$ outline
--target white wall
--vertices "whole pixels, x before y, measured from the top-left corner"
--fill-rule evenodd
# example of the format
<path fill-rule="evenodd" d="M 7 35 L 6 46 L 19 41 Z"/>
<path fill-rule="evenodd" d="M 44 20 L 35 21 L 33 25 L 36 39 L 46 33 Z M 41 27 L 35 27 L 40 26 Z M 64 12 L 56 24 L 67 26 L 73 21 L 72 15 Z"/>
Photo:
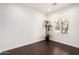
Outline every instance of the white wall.
<path fill-rule="evenodd" d="M 49 19 L 52 23 L 53 25 L 53 21 L 56 19 L 61 18 L 67 18 L 69 22 L 69 34 L 65 35 L 66 34 L 62 35 L 64 34 L 55 35 L 55 33 L 51 35 L 55 38 L 50 39 L 61 43 L 62 43 L 76 47 L 78 47 L 79 49 L 79 5 L 77 4 L 78 5 L 74 4 L 76 5 L 69 6 L 65 8 L 61 9 L 51 13 L 50 15 L 49 13 Z"/>
<path fill-rule="evenodd" d="M 15 48 L 20 46 L 29 44 L 40 41 L 41 39 L 42 41 L 43 36 L 43 32 L 42 25 L 44 18 L 45 15 L 28 7 L 22 4 L 0 4 L 0 52 L 10 49 Z M 72 5 L 74 6 L 70 6 L 66 8 L 62 9 L 59 10 L 54 12 L 53 14 L 53 11 L 50 15 L 49 13 L 49 19 L 53 24 L 53 20 L 54 20 L 58 18 L 64 17 L 68 18 L 69 22 L 69 34 L 67 35 L 57 35 L 53 34 L 52 33 L 52 37 L 54 35 L 54 38 L 52 38 L 52 40 L 66 44 L 76 47 L 78 47 L 79 49 L 79 38 L 78 40 L 79 36 L 78 37 L 79 33 L 79 17 L 78 19 L 79 15 L 79 5 Z"/>
<path fill-rule="evenodd" d="M 42 26 L 41 28 L 44 18 L 44 14 L 43 14 L 32 9 L 27 7 L 28 6 L 26 6 L 22 4 L 0 4 L 0 52 L 14 48 L 24 45 L 30 44 L 36 42 L 40 41 L 41 40 L 43 39 L 41 38 L 43 34 L 42 30 Z"/>

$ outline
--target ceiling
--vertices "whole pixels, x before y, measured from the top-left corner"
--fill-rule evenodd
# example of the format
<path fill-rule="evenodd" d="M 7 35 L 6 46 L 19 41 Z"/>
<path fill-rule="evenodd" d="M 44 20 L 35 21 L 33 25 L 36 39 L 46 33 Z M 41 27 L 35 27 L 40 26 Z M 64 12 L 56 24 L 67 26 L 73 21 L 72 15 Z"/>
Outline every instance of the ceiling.
<path fill-rule="evenodd" d="M 28 6 L 33 8 L 34 9 L 35 9 L 44 13 L 49 13 L 57 10 L 68 6 L 72 4 L 73 3 L 29 3 L 25 4 L 28 5 Z"/>

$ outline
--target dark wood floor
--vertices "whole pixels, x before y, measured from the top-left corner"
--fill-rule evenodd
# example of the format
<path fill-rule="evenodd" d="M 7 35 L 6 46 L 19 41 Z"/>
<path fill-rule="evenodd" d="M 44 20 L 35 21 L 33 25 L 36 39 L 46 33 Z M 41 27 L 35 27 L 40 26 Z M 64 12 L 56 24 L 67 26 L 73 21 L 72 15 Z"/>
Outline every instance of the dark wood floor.
<path fill-rule="evenodd" d="M 32 44 L 24 46 L 10 50 L 6 51 L 1 54 L 6 55 L 79 55 L 79 48 L 72 47 L 67 45 L 62 44 L 52 41 L 47 42 L 49 41 L 41 41 L 33 44 Z"/>

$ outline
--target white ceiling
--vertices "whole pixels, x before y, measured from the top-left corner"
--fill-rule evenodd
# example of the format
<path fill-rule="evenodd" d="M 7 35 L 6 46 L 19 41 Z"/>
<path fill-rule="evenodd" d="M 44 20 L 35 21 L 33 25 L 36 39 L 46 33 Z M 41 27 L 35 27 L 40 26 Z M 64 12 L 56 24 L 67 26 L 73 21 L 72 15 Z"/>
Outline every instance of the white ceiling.
<path fill-rule="evenodd" d="M 35 9 L 44 13 L 48 13 L 52 12 L 61 8 L 66 7 L 72 4 L 73 3 L 56 3 L 56 5 L 51 5 L 54 3 L 28 3 L 25 5 L 29 5 L 28 6 L 33 8 L 34 9 Z"/>

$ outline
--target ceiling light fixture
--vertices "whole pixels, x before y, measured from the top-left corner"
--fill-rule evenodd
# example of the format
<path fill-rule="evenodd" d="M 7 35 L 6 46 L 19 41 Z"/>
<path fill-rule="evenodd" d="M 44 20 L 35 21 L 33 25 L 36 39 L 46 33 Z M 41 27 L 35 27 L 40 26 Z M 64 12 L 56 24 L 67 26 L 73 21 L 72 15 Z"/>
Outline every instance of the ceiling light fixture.
<path fill-rule="evenodd" d="M 49 7 L 47 11 L 48 11 L 49 13 L 50 9 Z"/>

